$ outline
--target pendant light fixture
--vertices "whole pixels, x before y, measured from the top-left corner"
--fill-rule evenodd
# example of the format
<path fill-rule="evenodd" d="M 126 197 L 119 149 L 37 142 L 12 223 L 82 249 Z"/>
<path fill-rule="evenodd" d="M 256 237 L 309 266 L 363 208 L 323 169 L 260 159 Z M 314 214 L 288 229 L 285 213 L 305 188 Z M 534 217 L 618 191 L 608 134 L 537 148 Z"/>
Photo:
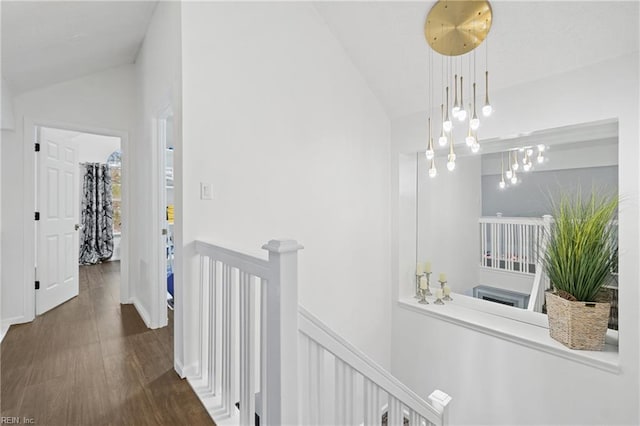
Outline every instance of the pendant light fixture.
<path fill-rule="evenodd" d="M 456 118 L 460 109 L 460 106 L 458 102 L 458 76 L 459 75 L 455 74 L 454 81 L 455 88 L 454 90 L 455 96 L 454 105 L 452 109 L 452 114 L 454 118 Z M 461 84 L 462 86 L 462 82 L 461 80 Z"/>
<path fill-rule="evenodd" d="M 439 141 L 439 145 L 442 147 L 446 146 L 448 142 L 448 139 L 445 133 L 444 123 L 441 129 L 441 134 L 438 141 Z M 443 120 L 443 124 L 444 122 L 444 107 L 442 103 L 441 106 L 441 112 Z"/>
<path fill-rule="evenodd" d="M 425 153 L 427 160 L 430 160 L 434 158 L 435 153 L 433 145 L 432 131 L 431 124 L 431 119 L 429 116 L 428 121 L 429 132 L 428 139 L 428 144 L 427 149 Z"/>
<path fill-rule="evenodd" d="M 452 129 L 452 122 L 449 117 L 449 88 L 447 85 L 446 90 L 446 104 L 445 115 L 446 113 L 443 123 L 443 128 L 445 132 L 449 133 Z"/>
<path fill-rule="evenodd" d="M 435 164 L 435 160 L 433 157 L 430 161 L 430 165 L 428 173 L 430 178 L 433 178 L 437 176 L 437 170 Z"/>
<path fill-rule="evenodd" d="M 432 75 L 433 63 L 433 52 L 441 54 L 441 131 L 437 138 L 438 145 L 443 148 L 448 146 L 447 169 L 451 171 L 455 169 L 456 155 L 454 145 L 454 132 L 459 132 L 456 136 L 460 140 L 464 140 L 471 153 L 477 153 L 480 149 L 477 132 L 481 122 L 478 118 L 476 60 L 477 49 L 486 39 L 490 31 L 493 17 L 490 3 L 486 0 L 464 1 L 437 0 L 429 12 L 424 27 L 425 37 L 430 47 L 429 74 Z M 433 145 L 431 116 L 428 122 L 429 136 L 425 155 L 429 165 L 429 176 L 434 177 L 437 173 L 435 166 L 437 153 Z M 430 79 L 429 110 L 432 110 L 433 100 L 432 94 L 433 86 Z M 458 130 L 458 123 L 468 120 L 466 132 Z M 472 101 L 465 105 L 465 83 L 470 84 L 467 88 L 468 97 Z M 450 101 L 450 89 L 453 83 L 453 97 Z M 485 74 L 485 83 L 488 83 L 488 70 Z M 485 104 L 487 104 L 488 91 L 485 95 Z M 469 75 L 462 75 L 468 69 Z"/>
<path fill-rule="evenodd" d="M 460 76 L 460 91 L 461 107 L 458 112 L 458 119 L 460 122 L 464 122 L 466 120 L 467 116 L 467 112 L 464 108 L 463 89 L 463 78 L 464 77 Z"/>
<path fill-rule="evenodd" d="M 455 169 L 455 165 L 456 155 L 454 152 L 454 145 L 453 136 L 452 134 L 449 140 L 449 153 L 448 157 L 447 168 L 449 171 L 453 171 Z"/>
<path fill-rule="evenodd" d="M 476 111 L 476 83 L 473 83 L 473 114 L 470 120 L 469 125 L 473 131 L 478 129 L 480 124 Z"/>
<path fill-rule="evenodd" d="M 485 96 L 485 103 L 483 107 L 482 108 L 482 112 L 484 116 L 485 117 L 489 117 L 492 113 L 493 109 L 489 101 L 488 92 L 488 71 L 485 71 L 485 85 L 486 89 Z"/>
<path fill-rule="evenodd" d="M 472 132 L 472 130 L 469 126 L 468 131 L 468 133 L 465 139 L 465 142 L 467 146 L 471 148 L 476 142 L 476 140 Z"/>
<path fill-rule="evenodd" d="M 485 56 L 486 54 L 485 61 L 485 103 L 482 108 L 482 112 L 485 117 L 489 117 L 492 114 L 493 110 L 492 106 L 489 101 L 489 94 L 488 96 L 489 88 L 489 83 L 488 60 L 488 39 L 485 45 Z"/>
<path fill-rule="evenodd" d="M 509 156 L 508 160 L 509 168 L 505 173 L 506 178 L 510 180 L 513 176 L 513 172 L 511 164 L 511 152 L 510 150 L 508 154 Z"/>
<path fill-rule="evenodd" d="M 471 146 L 471 152 L 475 154 L 479 152 L 480 148 L 480 145 L 477 140 L 477 137 L 474 137 L 475 141 Z"/>
<path fill-rule="evenodd" d="M 534 151 L 530 148 L 526 148 L 525 151 L 523 162 L 523 169 L 525 172 L 529 172 L 531 170 L 532 166 L 531 158 L 530 158 L 533 152 Z"/>

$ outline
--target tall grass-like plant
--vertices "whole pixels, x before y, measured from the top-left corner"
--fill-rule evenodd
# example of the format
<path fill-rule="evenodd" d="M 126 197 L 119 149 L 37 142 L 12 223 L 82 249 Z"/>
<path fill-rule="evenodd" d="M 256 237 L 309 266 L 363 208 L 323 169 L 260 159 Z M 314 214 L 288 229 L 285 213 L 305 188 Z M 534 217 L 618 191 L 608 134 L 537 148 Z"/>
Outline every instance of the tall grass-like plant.
<path fill-rule="evenodd" d="M 578 301 L 595 302 L 611 271 L 617 261 L 618 244 L 616 227 L 611 224 L 617 213 L 618 201 L 617 196 L 599 194 L 594 191 L 586 200 L 579 193 L 574 196 L 562 195 L 559 201 L 553 202 L 553 214 L 555 221 L 548 236 L 546 252 L 543 257 L 545 270 L 554 288 L 558 291 L 562 290 L 574 296 Z"/>

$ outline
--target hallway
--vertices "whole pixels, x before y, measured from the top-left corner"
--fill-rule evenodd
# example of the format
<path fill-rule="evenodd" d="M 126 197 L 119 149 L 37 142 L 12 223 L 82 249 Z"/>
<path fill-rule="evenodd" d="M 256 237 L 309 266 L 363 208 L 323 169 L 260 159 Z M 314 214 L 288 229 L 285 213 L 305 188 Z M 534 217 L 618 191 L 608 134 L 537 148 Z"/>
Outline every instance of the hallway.
<path fill-rule="evenodd" d="M 148 329 L 132 305 L 119 305 L 119 262 L 108 262 L 100 265 L 80 267 L 80 291 L 79 296 L 37 318 L 32 323 L 12 326 L 2 343 L 0 355 L 1 383 L 1 416 L 16 416 L 33 420 L 34 424 L 55 426 L 80 425 L 209 425 L 213 423 L 186 381 L 180 379 L 173 369 L 173 318 L 170 310 L 168 327 L 155 330 Z"/>

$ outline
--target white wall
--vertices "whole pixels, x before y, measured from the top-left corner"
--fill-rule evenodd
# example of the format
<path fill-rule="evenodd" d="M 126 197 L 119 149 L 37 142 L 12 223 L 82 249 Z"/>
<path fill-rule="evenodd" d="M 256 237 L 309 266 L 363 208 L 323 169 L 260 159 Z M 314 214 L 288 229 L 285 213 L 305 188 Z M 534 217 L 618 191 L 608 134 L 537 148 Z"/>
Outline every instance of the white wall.
<path fill-rule="evenodd" d="M 390 303 L 389 272 L 389 122 L 382 108 L 329 30 L 310 4 L 296 3 L 184 3 L 183 8 L 184 196 L 184 247 L 187 257 L 195 239 L 201 239 L 255 253 L 269 238 L 292 237 L 305 246 L 299 257 L 300 303 L 338 332 L 383 365 L 389 367 Z M 199 182 L 213 182 L 213 201 L 199 201 Z M 195 294 L 187 294 L 188 305 L 196 303 Z M 192 338 L 194 327 L 186 323 L 185 329 Z M 185 270 L 185 285 L 193 281 Z"/>
<path fill-rule="evenodd" d="M 14 121 L 13 106 L 13 100 L 12 91 L 6 82 L 3 77 L 1 80 L 1 116 L 0 127 L 4 130 L 14 130 L 15 125 Z"/>
<path fill-rule="evenodd" d="M 156 136 L 157 121 L 162 111 L 169 106 L 173 111 L 175 124 L 173 137 L 175 149 L 176 173 L 176 197 L 181 198 L 180 184 L 181 116 L 181 47 L 180 22 L 181 4 L 177 2 L 159 2 L 148 28 L 143 44 L 136 60 L 135 68 L 138 97 L 136 140 L 132 154 L 133 167 L 132 192 L 137 195 L 131 199 L 133 231 L 131 253 L 132 298 L 138 310 L 150 327 L 166 326 L 166 309 L 159 312 L 154 302 L 158 300 L 160 287 L 164 286 L 161 299 L 166 305 L 166 273 L 159 274 L 159 253 L 155 252 L 152 241 L 160 242 L 161 237 L 158 221 L 153 221 L 164 214 L 164 209 L 159 208 L 158 200 L 159 190 L 164 191 L 164 181 L 160 190 L 155 185 L 160 183 L 157 178 L 158 171 L 154 169 L 153 159 L 158 157 L 159 143 Z M 176 201 L 176 235 L 180 232 L 182 215 Z M 181 328 L 179 311 L 175 313 L 175 328 Z M 176 279 L 176 294 L 180 292 L 180 282 Z M 180 363 L 180 354 L 176 359 Z"/>
<path fill-rule="evenodd" d="M 93 162 L 106 163 L 109 156 L 114 152 L 120 149 L 120 139 L 116 137 L 91 134 L 89 133 L 81 133 L 74 138 L 78 143 L 79 162 Z"/>
<path fill-rule="evenodd" d="M 14 137 L 2 141 L 2 217 L 4 234 L 2 240 L 3 265 L 2 272 L 2 313 L 4 322 L 23 322 L 33 320 L 33 264 L 33 218 L 34 158 L 31 149 L 33 141 L 23 141 L 25 118 L 41 124 L 68 124 L 83 128 L 116 130 L 128 135 L 132 130 L 135 117 L 135 80 L 132 66 L 122 66 L 75 80 L 20 94 L 14 98 L 16 129 Z M 24 143 L 28 144 L 26 152 Z"/>
<path fill-rule="evenodd" d="M 639 324 L 640 292 L 637 284 L 640 280 L 638 257 L 640 215 L 638 211 L 640 174 L 637 165 L 640 158 L 638 123 L 638 53 L 494 93 L 491 100 L 497 107 L 495 116 L 483 123 L 480 134 L 486 138 L 618 117 L 619 121 L 619 189 L 623 199 L 620 212 L 620 277 L 620 374 L 609 373 L 435 319 L 393 307 L 392 347 L 403 349 L 392 351 L 392 372 L 421 395 L 426 396 L 436 387 L 453 395 L 451 419 L 454 424 L 638 424 L 640 420 L 638 409 L 639 391 Z M 394 192 L 398 193 L 398 153 L 424 150 L 424 113 L 399 119 L 392 123 Z M 393 206 L 393 220 L 396 224 L 394 236 L 394 275 L 402 278 L 413 265 L 396 254 L 412 251 L 407 244 L 415 219 L 404 206 Z M 405 294 L 412 284 L 402 280 L 399 285 Z M 399 293 L 394 285 L 394 296 Z"/>

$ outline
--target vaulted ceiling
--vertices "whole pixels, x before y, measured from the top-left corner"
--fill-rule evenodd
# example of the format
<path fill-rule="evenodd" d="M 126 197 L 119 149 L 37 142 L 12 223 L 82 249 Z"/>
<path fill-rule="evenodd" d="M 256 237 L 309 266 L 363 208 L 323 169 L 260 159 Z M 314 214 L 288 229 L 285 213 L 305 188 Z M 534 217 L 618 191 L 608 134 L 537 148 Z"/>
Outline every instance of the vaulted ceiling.
<path fill-rule="evenodd" d="M 39 1 L 35 2 L 17 1 L 1 1 L 2 12 L 2 75 L 15 94 L 79 77 L 112 67 L 134 62 L 145 35 L 150 20 L 156 6 L 156 1 Z"/>
<path fill-rule="evenodd" d="M 111 67 L 134 62 L 156 5 L 156 1 L 113 1 L 41 2 L 2 1 L 2 76 L 16 93 L 72 79 Z M 516 85 L 603 61 L 638 50 L 639 1 L 509 1 L 493 0 L 492 5 L 494 16 L 493 26 L 489 37 L 489 62 L 492 90 Z M 423 35 L 424 20 L 434 1 L 407 2 L 399 1 L 328 1 L 312 3 L 392 119 L 397 117 L 426 109 L 428 48 Z M 480 67 L 484 66 L 484 47 L 480 47 L 478 61 Z"/>
<path fill-rule="evenodd" d="M 491 87 L 497 89 L 532 81 L 638 51 L 639 5 L 637 1 L 618 2 L 606 1 L 502 1 L 491 1 L 494 16 L 493 25 L 488 38 Z M 335 36 L 342 44 L 355 65 L 392 118 L 427 109 L 427 61 L 429 49 L 425 40 L 423 29 L 426 16 L 434 2 L 371 1 L 367 2 L 314 2 L 315 7 Z M 480 46 L 477 61 L 484 67 L 484 47 Z M 438 58 L 436 73 L 440 75 Z"/>

